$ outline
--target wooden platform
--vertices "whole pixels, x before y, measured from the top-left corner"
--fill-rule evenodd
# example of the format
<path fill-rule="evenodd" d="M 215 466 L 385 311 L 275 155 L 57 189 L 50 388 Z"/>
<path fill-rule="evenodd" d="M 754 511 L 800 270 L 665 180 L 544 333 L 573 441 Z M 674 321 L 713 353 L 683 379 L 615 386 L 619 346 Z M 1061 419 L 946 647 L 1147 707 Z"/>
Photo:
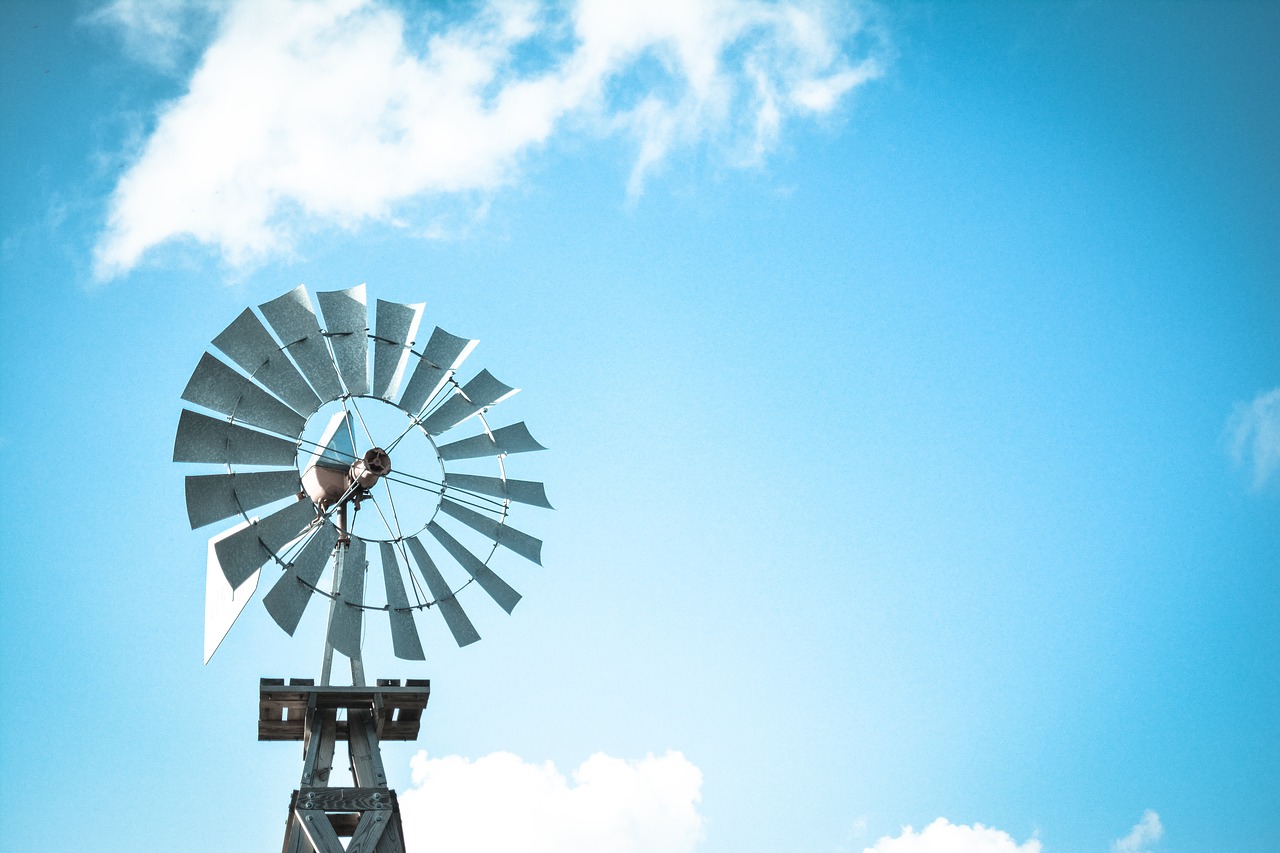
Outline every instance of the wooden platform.
<path fill-rule="evenodd" d="M 378 679 L 376 686 L 316 686 L 313 679 L 290 679 L 286 686 L 284 679 L 261 678 L 260 683 L 260 707 L 258 737 L 260 741 L 303 741 L 305 736 L 308 709 L 342 711 L 372 711 L 379 740 L 415 741 L 419 735 L 422 714 L 429 700 L 430 682 L 425 679 L 407 679 L 402 687 L 400 680 Z M 349 740 L 349 725 L 345 718 L 337 721 L 337 741 Z"/>

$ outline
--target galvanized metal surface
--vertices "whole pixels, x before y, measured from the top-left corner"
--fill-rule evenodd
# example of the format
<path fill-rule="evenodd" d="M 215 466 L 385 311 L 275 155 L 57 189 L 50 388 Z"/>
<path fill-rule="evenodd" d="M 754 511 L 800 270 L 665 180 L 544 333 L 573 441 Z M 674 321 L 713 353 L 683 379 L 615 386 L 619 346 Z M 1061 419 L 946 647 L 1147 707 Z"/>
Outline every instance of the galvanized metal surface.
<path fill-rule="evenodd" d="M 334 526 L 326 522 L 311 538 L 272 587 L 263 600 L 264 605 L 278 625 L 289 634 L 293 634 L 336 545 L 339 534 Z"/>
<path fill-rule="evenodd" d="M 309 500 L 304 499 L 293 503 L 217 544 L 217 555 L 228 581 L 234 586 L 238 586 L 269 559 L 302 533 L 317 516 L 315 508 Z"/>
<path fill-rule="evenodd" d="M 380 542 L 381 559 L 384 582 L 389 610 L 389 618 L 394 653 L 396 657 L 407 660 L 424 660 L 425 658 L 405 589 L 404 583 L 393 542 Z"/>
<path fill-rule="evenodd" d="M 278 396 L 297 412 L 305 416 L 314 412 L 321 404 L 319 399 L 253 312 L 247 307 L 237 319 L 213 340 L 213 344 L 247 372 L 258 382 Z"/>
<path fill-rule="evenodd" d="M 400 408 L 417 415 L 447 380 L 451 372 L 457 368 L 477 345 L 478 341 L 455 336 L 436 327 L 416 365 L 399 403 Z"/>
<path fill-rule="evenodd" d="M 440 504 L 441 510 L 500 545 L 541 566 L 540 552 L 543 543 L 538 539 L 515 529 L 490 517 L 474 511 L 444 497 Z"/>
<path fill-rule="evenodd" d="M 457 644 L 461 647 L 468 645 L 479 640 L 480 636 L 454 596 L 450 588 L 417 536 L 405 540 L 410 552 L 416 562 L 432 596 L 435 600 L 435 606 L 440 612 Z"/>
<path fill-rule="evenodd" d="M 241 422 L 296 439 L 302 433 L 306 419 L 248 379 L 210 354 L 204 353 L 180 397 L 185 400 L 228 415 Z"/>
<path fill-rule="evenodd" d="M 365 541 L 352 536 L 343 559 L 341 581 L 336 606 L 332 609 L 328 630 L 328 639 L 334 649 L 351 659 L 359 659 L 361 655 L 361 632 L 363 617 L 365 578 L 368 566 Z"/>
<path fill-rule="evenodd" d="M 446 487 L 501 498 L 506 498 L 520 503 L 552 509 L 546 496 L 544 484 L 540 482 L 500 478 L 476 475 L 446 473 L 445 478 Z"/>
<path fill-rule="evenodd" d="M 379 398 L 392 400 L 398 392 L 410 353 L 409 347 L 417 333 L 425 303 L 407 304 L 394 303 L 379 299 L 376 303 L 373 369 L 373 380 L 370 393 Z"/>
<path fill-rule="evenodd" d="M 507 613 L 511 613 L 521 596 L 482 561 L 463 546 L 436 522 L 432 521 L 428 525 L 428 530 L 455 560 Z"/>
<path fill-rule="evenodd" d="M 256 518 L 246 520 L 209 540 L 207 551 L 204 629 L 204 664 L 208 663 L 256 590 L 259 572 L 256 572 L 237 588 L 233 588 L 227 580 L 218 561 L 215 548 L 216 543 L 254 522 Z"/>
<path fill-rule="evenodd" d="M 305 287 L 301 285 L 292 291 L 259 306 L 261 312 L 322 402 L 334 400 L 342 395 L 342 387 L 325 339 L 321 331 Z"/>
<path fill-rule="evenodd" d="M 349 394 L 356 396 L 368 393 L 368 327 L 365 285 L 338 291 L 320 291 L 316 294 L 325 323 L 325 331 L 338 371 Z"/>
<path fill-rule="evenodd" d="M 422 422 L 422 428 L 432 435 L 439 435 L 485 409 L 502 401 L 517 393 L 518 389 L 508 386 L 495 378 L 486 370 L 482 370 L 479 374 L 463 386 Z"/>
<path fill-rule="evenodd" d="M 523 421 L 492 431 L 492 438 L 485 433 L 438 447 L 441 458 L 446 461 L 469 458 L 476 458 L 542 450 L 547 449 L 534 440 Z"/>
<path fill-rule="evenodd" d="M 281 466 L 294 464 L 296 455 L 296 443 L 230 423 L 226 421 L 184 409 L 181 413 L 174 447 L 173 462 L 199 462 L 225 464 L 248 464 Z"/>
<path fill-rule="evenodd" d="M 185 481 L 187 510 L 192 529 L 238 515 L 246 511 L 297 493 L 300 488 L 300 479 L 295 469 L 283 471 L 249 472 L 210 475 L 188 476 Z"/>

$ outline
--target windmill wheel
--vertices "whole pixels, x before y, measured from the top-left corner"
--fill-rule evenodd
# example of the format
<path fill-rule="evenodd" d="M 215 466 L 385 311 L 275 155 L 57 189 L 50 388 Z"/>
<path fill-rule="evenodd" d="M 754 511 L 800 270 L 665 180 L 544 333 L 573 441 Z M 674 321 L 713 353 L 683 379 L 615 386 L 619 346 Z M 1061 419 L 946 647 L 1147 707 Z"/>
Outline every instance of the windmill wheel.
<path fill-rule="evenodd" d="M 219 465 L 220 472 L 186 477 L 186 503 L 192 529 L 235 518 L 236 524 L 211 540 L 211 552 L 233 591 L 273 565 L 278 574 L 262 602 L 276 623 L 292 636 L 309 602 L 318 594 L 333 601 L 326 638 L 335 650 L 359 660 L 364 613 L 377 610 L 388 613 L 394 655 L 409 660 L 425 659 L 414 614 L 437 609 L 460 647 L 480 639 L 457 596 L 473 582 L 509 614 L 521 597 L 488 566 L 500 546 L 540 565 L 542 542 L 507 523 L 512 502 L 550 508 L 542 483 L 507 478 L 505 456 L 542 449 L 522 423 L 491 429 L 485 412 L 518 391 L 482 370 L 463 384 L 455 376 L 477 342 L 435 328 L 424 344 L 417 343 L 424 305 L 377 301 L 371 332 L 364 285 L 346 290 L 317 293 L 319 319 L 303 285 L 258 307 L 260 316 L 247 307 L 212 343 L 238 370 L 212 354 L 203 354 L 181 398 L 213 414 L 185 408 L 180 415 L 173 461 Z M 385 603 L 366 602 L 366 571 L 371 550 L 381 563 Z M 334 585 L 326 592 L 320 580 L 332 564 Z"/>

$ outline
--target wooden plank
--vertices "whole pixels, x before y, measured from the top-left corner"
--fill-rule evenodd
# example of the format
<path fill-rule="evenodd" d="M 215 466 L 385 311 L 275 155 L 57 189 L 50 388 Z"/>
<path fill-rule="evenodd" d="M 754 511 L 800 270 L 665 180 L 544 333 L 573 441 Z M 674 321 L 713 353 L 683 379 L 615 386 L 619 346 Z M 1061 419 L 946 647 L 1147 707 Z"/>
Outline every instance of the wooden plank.
<path fill-rule="evenodd" d="M 354 712 L 376 709 L 377 735 L 383 740 L 412 741 L 420 735 L 422 714 L 428 702 L 430 690 L 428 679 L 411 680 L 403 686 L 383 678 L 378 687 L 352 686 L 317 686 L 305 683 L 310 679 L 293 679 L 291 684 L 285 686 L 282 679 L 262 679 L 260 686 L 260 716 L 257 736 L 263 741 L 306 740 L 305 720 L 308 707 Z M 346 721 L 340 721 L 337 733 L 339 741 L 350 738 Z"/>
<path fill-rule="evenodd" d="M 375 787 L 386 788 L 386 778 L 372 711 L 351 711 L 349 718 L 349 745 L 352 772 L 357 785 L 368 788 Z"/>
<path fill-rule="evenodd" d="M 389 822 L 390 812 L 374 811 L 369 811 L 364 813 L 351 837 L 347 847 L 347 853 L 374 853 Z"/>
<path fill-rule="evenodd" d="M 380 811 L 393 809 L 395 801 L 391 791 L 383 787 L 332 787 L 314 786 L 300 788 L 298 793 L 297 808 L 309 810 L 332 811 Z"/>
<path fill-rule="evenodd" d="M 342 843 L 324 811 L 299 808 L 295 812 L 298 818 L 300 827 L 317 853 L 345 853 Z"/>

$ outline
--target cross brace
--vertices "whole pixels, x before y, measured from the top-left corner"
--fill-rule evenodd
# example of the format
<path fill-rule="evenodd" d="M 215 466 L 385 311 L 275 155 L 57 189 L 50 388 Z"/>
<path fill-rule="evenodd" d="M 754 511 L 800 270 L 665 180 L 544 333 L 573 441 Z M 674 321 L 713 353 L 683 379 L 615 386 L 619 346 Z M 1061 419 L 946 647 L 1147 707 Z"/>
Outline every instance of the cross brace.
<path fill-rule="evenodd" d="M 377 688 L 320 686 L 296 678 L 286 688 L 279 679 L 263 679 L 260 689 L 260 740 L 302 739 L 304 760 L 300 787 L 291 796 L 283 853 L 405 853 L 403 833 L 396 793 L 388 788 L 380 751 L 380 731 L 396 724 L 394 739 L 415 739 L 430 690 L 428 681 L 411 681 L 401 688 L 398 681 L 379 680 Z M 354 787 L 328 787 L 336 741 L 347 740 Z M 341 710 L 346 711 L 346 720 L 337 719 Z M 289 737 L 295 727 L 300 737 Z M 345 847 L 340 839 L 350 838 Z M 264 732 L 263 723 L 272 723 Z"/>

